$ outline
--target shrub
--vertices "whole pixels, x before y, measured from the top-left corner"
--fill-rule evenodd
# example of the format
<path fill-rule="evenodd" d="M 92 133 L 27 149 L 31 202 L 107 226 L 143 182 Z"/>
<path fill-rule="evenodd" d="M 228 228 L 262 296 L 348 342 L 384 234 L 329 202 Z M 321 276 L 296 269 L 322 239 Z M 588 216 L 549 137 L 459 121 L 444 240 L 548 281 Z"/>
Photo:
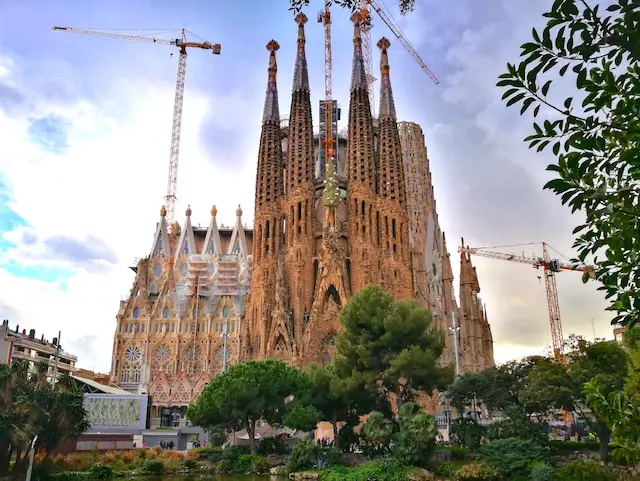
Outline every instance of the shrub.
<path fill-rule="evenodd" d="M 446 450 L 451 452 L 451 459 L 456 460 L 464 460 L 467 456 L 467 452 L 465 448 L 461 446 L 438 446 L 437 450 Z"/>
<path fill-rule="evenodd" d="M 426 413 L 415 403 L 408 402 L 401 405 L 398 412 L 397 423 L 399 429 L 393 437 L 393 452 L 394 456 L 402 460 L 405 464 L 412 465 L 423 466 L 428 462 L 429 456 L 435 445 L 435 441 L 438 431 L 434 417 Z"/>
<path fill-rule="evenodd" d="M 571 451 L 598 451 L 601 444 L 597 441 L 591 441 L 581 442 L 571 441 L 553 440 L 549 442 L 552 453 L 557 454 L 564 452 Z"/>
<path fill-rule="evenodd" d="M 315 456 L 318 451 L 318 448 L 314 442 L 310 439 L 303 439 L 295 444 L 289 457 L 287 464 L 287 472 L 295 472 L 312 466 L 315 459 Z"/>
<path fill-rule="evenodd" d="M 529 469 L 530 473 L 530 481 L 553 481 L 556 479 L 555 472 L 554 468 L 548 464 L 542 461 L 537 461 L 532 464 Z"/>
<path fill-rule="evenodd" d="M 450 434 L 459 440 L 463 446 L 469 449 L 474 449 L 478 447 L 487 430 L 485 426 L 481 425 L 474 419 L 461 417 L 456 419 L 451 423 Z"/>
<path fill-rule="evenodd" d="M 162 461 L 153 459 L 146 459 L 142 465 L 141 469 L 143 473 L 148 474 L 160 474 L 164 472 L 164 465 Z"/>
<path fill-rule="evenodd" d="M 611 481 L 615 478 L 608 473 L 604 467 L 597 462 L 592 460 L 576 460 L 568 463 L 557 471 L 557 481 Z"/>
<path fill-rule="evenodd" d="M 185 469 L 190 470 L 194 470 L 198 469 L 200 465 L 199 464 L 196 460 L 192 459 L 186 459 L 182 464 Z"/>
<path fill-rule="evenodd" d="M 517 438 L 531 440 L 542 446 L 547 446 L 549 442 L 548 435 L 543 424 L 537 422 L 533 422 L 527 415 L 518 408 L 511 408 L 506 411 L 507 419 L 491 424 L 488 429 L 486 437 L 490 440 L 513 438 Z"/>
<path fill-rule="evenodd" d="M 266 455 L 275 454 L 282 455 L 286 454 L 289 450 L 287 445 L 284 440 L 280 438 L 271 437 L 262 439 L 258 447 L 258 453 L 262 455 Z"/>
<path fill-rule="evenodd" d="M 114 473 L 111 467 L 101 463 L 95 463 L 88 471 L 90 478 L 98 480 L 108 480 L 114 477 Z"/>
<path fill-rule="evenodd" d="M 495 467 L 482 463 L 475 463 L 466 465 L 460 467 L 456 474 L 454 479 L 457 481 L 498 481 L 500 478 L 500 473 Z"/>
<path fill-rule="evenodd" d="M 407 479 L 410 468 L 402 464 L 400 460 L 390 457 L 384 457 L 375 461 L 364 464 L 354 468 L 347 468 L 343 466 L 338 466 L 323 474 L 321 479 L 324 481 L 360 481 L 365 480 L 388 481 L 403 481 Z"/>
<path fill-rule="evenodd" d="M 451 461 L 441 461 L 435 464 L 434 474 L 438 476 L 448 477 L 452 477 L 459 471 L 460 467 L 459 465 Z"/>
<path fill-rule="evenodd" d="M 257 456 L 252 459 L 251 464 L 251 473 L 257 475 L 264 475 L 269 474 L 270 470 L 270 465 L 269 461 L 265 458 L 261 456 Z"/>
<path fill-rule="evenodd" d="M 481 446 L 478 452 L 482 460 L 498 469 L 504 478 L 511 479 L 528 474 L 529 465 L 537 461 L 541 461 L 545 459 L 545 452 L 543 448 L 534 441 L 530 440 L 515 438 L 507 438 L 491 441 Z"/>

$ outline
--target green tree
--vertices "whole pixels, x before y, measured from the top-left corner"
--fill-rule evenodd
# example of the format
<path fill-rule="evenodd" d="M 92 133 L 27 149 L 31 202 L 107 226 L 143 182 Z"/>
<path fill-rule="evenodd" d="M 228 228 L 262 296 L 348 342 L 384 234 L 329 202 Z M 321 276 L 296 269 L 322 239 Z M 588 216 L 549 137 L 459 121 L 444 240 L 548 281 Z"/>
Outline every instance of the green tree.
<path fill-rule="evenodd" d="M 72 386 L 68 376 L 60 375 L 55 391 L 47 380 L 48 363 L 37 364 L 35 374 L 29 375 L 28 364 L 19 362 L 8 365 L 0 365 L 0 475 L 5 474 L 9 471 L 9 462 L 14 456 L 17 460 L 13 467 L 13 472 L 19 472 L 26 468 L 27 457 L 22 456 L 27 453 L 34 436 L 39 436 L 34 448 L 50 451 L 83 433 L 89 428 L 83 404 L 84 398 L 83 393 Z"/>
<path fill-rule="evenodd" d="M 395 457 L 401 460 L 408 465 L 426 465 L 435 444 L 435 439 L 438 434 L 438 431 L 434 417 L 428 414 L 418 405 L 414 403 L 409 402 L 404 404 L 399 408 L 397 420 L 398 429 L 393 438 L 393 453 Z"/>
<path fill-rule="evenodd" d="M 611 303 L 608 309 L 618 313 L 612 322 L 630 326 L 638 322 L 640 311 L 640 226 L 640 107 L 640 6 L 637 1 L 615 0 L 605 9 L 582 0 L 556 0 L 550 11 L 543 15 L 549 20 L 542 33 L 533 28 L 531 40 L 521 46 L 521 63 L 507 64 L 507 73 L 501 75 L 497 85 L 506 89 L 503 96 L 507 106 L 520 105 L 521 115 L 529 110 L 536 118 L 541 111 L 545 120 L 533 124 L 534 132 L 524 140 L 539 152 L 550 146 L 556 161 L 546 168 L 556 176 L 544 186 L 561 197 L 562 204 L 586 213 L 586 222 L 574 229 L 574 234 L 580 233 L 574 244 L 583 263 L 591 255 L 597 256 L 596 276 Z M 566 85 L 569 76 L 574 77 L 575 93 L 563 100 L 554 97 L 551 87 L 556 81 Z M 587 273 L 583 278 L 585 282 L 590 278 Z"/>
<path fill-rule="evenodd" d="M 187 411 L 187 417 L 195 425 L 208 427 L 219 426 L 236 430 L 243 428 L 247 430 L 252 454 L 257 454 L 257 446 L 255 442 L 255 428 L 257 420 L 262 419 L 271 424 L 280 424 L 287 413 L 287 400 L 294 396 L 292 407 L 300 405 L 295 400 L 306 398 L 311 383 L 305 373 L 276 360 L 266 360 L 264 361 L 251 361 L 231 366 L 228 370 L 214 378 L 205 388 L 197 400 Z"/>
<path fill-rule="evenodd" d="M 431 393 L 435 388 L 443 392 L 453 379 L 453 366 L 440 367 L 436 364 L 444 348 L 444 334 L 431 326 L 432 318 L 430 312 L 422 308 L 413 300 L 396 301 L 379 286 L 369 286 L 353 296 L 340 312 L 340 319 L 345 330 L 337 336 L 337 353 L 335 362 L 338 375 L 343 378 L 352 377 L 373 393 L 383 392 L 384 396 L 394 393 L 399 407 L 404 402 L 414 400 L 418 391 Z"/>
<path fill-rule="evenodd" d="M 323 365 L 313 365 L 309 366 L 308 372 L 312 386 L 310 403 L 319 411 L 321 420 L 326 421 L 332 424 L 336 447 L 340 449 L 340 437 L 338 433 L 338 424 L 346 421 L 350 416 L 364 414 L 370 411 L 373 405 L 371 396 L 357 383 L 357 379 L 353 377 L 342 378 L 338 377 L 335 366 L 331 364 Z"/>
<path fill-rule="evenodd" d="M 567 343 L 568 357 L 566 367 L 549 361 L 540 361 L 528 376 L 528 382 L 520 395 L 523 404 L 527 405 L 528 412 L 548 413 L 561 408 L 575 412 L 597 433 L 600 440 L 600 457 L 605 463 L 608 459 L 608 449 L 610 437 L 610 430 L 605 419 L 600 417 L 598 413 L 594 412 L 595 420 L 586 411 L 587 401 L 584 389 L 585 383 L 595 380 L 606 395 L 622 391 L 627 375 L 628 355 L 620 345 L 611 341 L 588 342 L 573 335 Z"/>
<path fill-rule="evenodd" d="M 330 4 L 339 6 L 354 11 L 358 6 L 359 2 L 356 0 L 327 0 Z M 401 14 L 405 15 L 413 10 L 415 6 L 415 0 L 398 0 L 398 4 Z M 309 5 L 310 0 L 290 0 L 292 10 L 296 12 Z"/>
<path fill-rule="evenodd" d="M 367 443 L 366 447 L 370 454 L 383 454 L 389 450 L 389 446 L 394 429 L 393 422 L 385 417 L 383 413 L 376 411 L 372 411 L 367 418 L 365 423 L 362 428 L 362 436 Z"/>
<path fill-rule="evenodd" d="M 534 367 L 540 357 L 534 356 L 517 361 L 511 361 L 502 365 L 490 368 L 477 373 L 467 373 L 457 378 L 447 392 L 452 405 L 462 414 L 467 407 L 473 410 L 480 405 L 484 405 L 488 411 L 504 410 L 512 406 L 520 406 L 519 396 L 529 373 Z"/>

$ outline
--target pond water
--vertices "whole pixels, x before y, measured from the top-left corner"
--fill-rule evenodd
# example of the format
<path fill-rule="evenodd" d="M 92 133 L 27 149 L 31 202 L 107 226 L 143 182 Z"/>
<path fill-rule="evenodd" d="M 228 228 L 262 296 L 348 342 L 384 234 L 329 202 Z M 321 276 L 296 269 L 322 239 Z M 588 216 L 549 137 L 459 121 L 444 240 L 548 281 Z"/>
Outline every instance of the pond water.
<path fill-rule="evenodd" d="M 145 481 L 189 481 L 204 480 L 227 481 L 279 481 L 286 480 L 286 477 L 274 476 L 241 475 L 222 475 L 200 476 L 165 476 L 142 478 Z M 142 481 L 141 478 L 129 478 L 132 479 L 137 479 L 138 481 Z"/>

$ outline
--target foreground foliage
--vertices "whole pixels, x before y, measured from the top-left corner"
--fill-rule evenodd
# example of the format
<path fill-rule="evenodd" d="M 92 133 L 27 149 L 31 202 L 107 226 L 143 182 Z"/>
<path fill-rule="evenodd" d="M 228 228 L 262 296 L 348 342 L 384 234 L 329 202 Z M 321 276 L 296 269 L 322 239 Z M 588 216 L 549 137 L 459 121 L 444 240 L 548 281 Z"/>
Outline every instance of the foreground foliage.
<path fill-rule="evenodd" d="M 439 367 L 437 361 L 445 347 L 444 333 L 437 329 L 431 329 L 432 317 L 430 312 L 420 307 L 416 301 L 410 300 L 396 301 L 379 286 L 369 286 L 353 296 L 340 312 L 340 320 L 345 329 L 337 337 L 337 352 L 335 363 L 338 376 L 345 379 L 352 378 L 354 384 L 364 386 L 372 395 L 387 400 L 392 393 L 398 406 L 415 400 L 419 391 L 431 394 L 434 389 L 443 390 L 453 381 L 453 366 Z"/>
<path fill-rule="evenodd" d="M 89 427 L 86 418 L 86 412 L 83 406 L 83 392 L 74 389 L 68 376 L 60 375 L 55 391 L 47 380 L 48 363 L 38 364 L 36 374 L 29 376 L 27 363 L 14 363 L 10 365 L 0 365 L 0 475 L 8 473 L 10 460 L 14 455 L 17 460 L 13 467 L 12 472 L 20 472 L 26 470 L 28 459 L 25 455 L 34 437 L 38 436 L 35 446 L 36 451 L 43 450 L 49 452 L 86 431 Z"/>
<path fill-rule="evenodd" d="M 352 11 L 356 10 L 359 4 L 358 0 L 325 0 L 331 5 L 336 5 Z M 415 0 L 398 0 L 398 6 L 401 14 L 404 15 L 414 10 Z M 296 12 L 301 11 L 303 7 L 309 6 L 310 0 L 290 0 L 291 10 Z"/>
<path fill-rule="evenodd" d="M 302 406 L 297 401 L 288 405 L 286 401 L 291 395 L 296 399 L 307 399 L 310 381 L 306 374 L 279 361 L 273 360 L 251 361 L 231 366 L 228 370 L 214 378 L 205 388 L 195 403 L 188 408 L 187 416 L 194 425 L 210 427 L 227 427 L 235 430 L 246 429 L 252 453 L 257 454 L 257 444 L 255 440 L 255 427 L 258 420 L 263 419 L 271 424 L 279 424 L 290 413 L 290 423 L 302 423 L 304 428 L 315 425 L 318 419 L 318 413 Z"/>
<path fill-rule="evenodd" d="M 640 315 L 640 230 L 640 57 L 640 5 L 637 1 L 619 0 L 612 2 L 606 9 L 585 0 L 556 0 L 545 16 L 549 20 L 542 33 L 533 28 L 532 40 L 520 46 L 522 61 L 518 64 L 509 64 L 497 85 L 506 89 L 503 96 L 507 106 L 519 105 L 521 115 L 530 110 L 536 118 L 542 109 L 544 121 L 533 124 L 534 132 L 524 140 L 539 152 L 550 147 L 557 160 L 546 168 L 557 176 L 544 186 L 561 197 L 562 202 L 574 211 L 581 210 L 586 214 L 586 222 L 575 229 L 574 234 L 580 233 L 573 244 L 579 253 L 579 260 L 583 262 L 591 255 L 597 256 L 596 275 L 611 302 L 608 309 L 618 313 L 612 322 L 630 326 L 638 322 Z M 565 82 L 570 76 L 575 83 L 574 93 L 562 101 L 552 96 L 552 85 Z M 583 278 L 585 282 L 590 278 L 587 273 Z"/>

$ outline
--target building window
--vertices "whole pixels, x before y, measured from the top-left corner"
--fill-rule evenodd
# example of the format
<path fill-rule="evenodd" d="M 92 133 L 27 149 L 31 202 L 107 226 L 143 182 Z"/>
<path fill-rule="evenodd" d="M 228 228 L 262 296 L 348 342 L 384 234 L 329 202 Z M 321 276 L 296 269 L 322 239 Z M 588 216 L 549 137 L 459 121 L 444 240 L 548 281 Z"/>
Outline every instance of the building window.
<path fill-rule="evenodd" d="M 167 307 L 166 306 L 163 310 L 163 318 L 166 319 L 169 317 L 169 308 Z"/>
<path fill-rule="evenodd" d="M 161 268 L 160 264 L 157 264 L 155 267 L 155 276 L 158 277 L 161 275 L 162 268 Z"/>
<path fill-rule="evenodd" d="M 140 309 L 137 307 L 136 306 L 133 310 L 133 316 L 136 320 L 138 318 L 140 313 Z"/>

